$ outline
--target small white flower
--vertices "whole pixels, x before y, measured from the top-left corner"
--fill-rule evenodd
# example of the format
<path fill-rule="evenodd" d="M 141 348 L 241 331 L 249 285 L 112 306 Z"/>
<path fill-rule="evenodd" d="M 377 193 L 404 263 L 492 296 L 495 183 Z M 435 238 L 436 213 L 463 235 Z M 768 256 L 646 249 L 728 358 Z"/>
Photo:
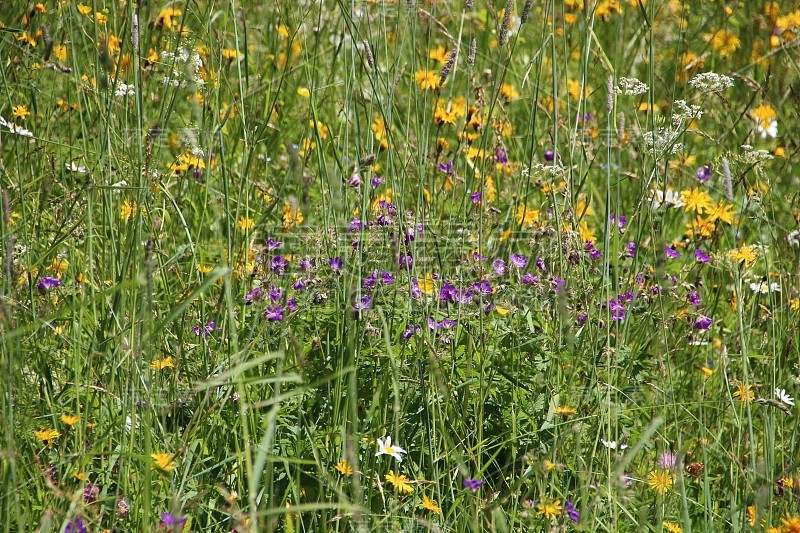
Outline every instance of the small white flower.
<path fill-rule="evenodd" d="M 607 441 L 603 439 L 600 439 L 601 444 L 602 444 L 607 448 L 615 450 L 619 448 L 619 450 L 623 450 L 627 448 L 629 446 L 626 444 L 619 444 L 615 441 Z"/>
<path fill-rule="evenodd" d="M 792 406 L 796 405 L 793 398 L 787 394 L 785 389 L 776 388 L 775 393 L 777 400 L 787 405 Z"/>
<path fill-rule="evenodd" d="M 80 173 L 87 173 L 87 169 L 85 166 L 81 165 L 82 166 L 77 165 L 73 162 L 68 162 L 70 163 L 65 163 L 66 168 L 68 171 Z"/>
<path fill-rule="evenodd" d="M 377 440 L 378 448 L 378 452 L 376 453 L 376 457 L 382 455 L 389 455 L 395 458 L 400 462 L 402 462 L 402 458 L 400 454 L 406 453 L 406 451 L 401 447 L 397 445 L 392 445 L 392 440 L 390 436 L 387 436 L 385 440 L 378 438 Z"/>
<path fill-rule="evenodd" d="M 780 286 L 777 282 L 773 282 L 769 284 L 765 282 L 761 282 L 759 283 L 750 283 L 750 287 L 752 291 L 758 293 L 765 294 L 773 292 L 780 292 Z"/>
<path fill-rule="evenodd" d="M 794 230 L 787 235 L 787 240 L 789 245 L 792 246 L 800 246 L 800 230 Z"/>
<path fill-rule="evenodd" d="M 669 207 L 678 208 L 683 207 L 684 203 L 681 199 L 681 195 L 676 191 L 671 189 L 666 189 L 666 195 L 663 189 L 653 189 L 651 192 L 650 198 L 653 203 L 653 208 L 658 209 L 663 205 Z"/>
<path fill-rule="evenodd" d="M 768 136 L 774 139 L 777 135 L 777 130 L 778 124 L 776 120 L 772 120 L 767 128 L 764 128 L 761 122 L 757 121 L 756 126 L 756 131 L 761 135 L 762 139 L 766 139 Z"/>

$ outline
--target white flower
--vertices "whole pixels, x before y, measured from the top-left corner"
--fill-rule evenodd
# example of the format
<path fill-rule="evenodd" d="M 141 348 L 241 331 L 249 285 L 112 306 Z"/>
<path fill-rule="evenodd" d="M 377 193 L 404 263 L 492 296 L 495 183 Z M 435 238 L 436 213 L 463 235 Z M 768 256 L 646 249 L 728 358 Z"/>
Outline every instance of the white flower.
<path fill-rule="evenodd" d="M 707 72 L 696 75 L 693 79 L 689 81 L 689 85 L 698 90 L 702 91 L 719 92 L 734 86 L 734 80 L 727 76 L 718 74 L 711 72 Z"/>
<path fill-rule="evenodd" d="M 792 246 L 800 246 L 800 230 L 794 230 L 787 235 L 787 240 L 789 245 Z"/>
<path fill-rule="evenodd" d="M 607 448 L 615 450 L 619 448 L 619 450 L 623 450 L 627 448 L 629 446 L 626 444 L 619 444 L 615 441 L 607 441 L 603 439 L 600 439 L 601 444 L 602 444 Z"/>
<path fill-rule="evenodd" d="M 79 166 L 77 165 L 73 162 L 68 162 L 70 163 L 65 163 L 66 168 L 68 171 L 80 173 L 87 173 L 87 169 L 84 165 Z"/>
<path fill-rule="evenodd" d="M 617 86 L 614 87 L 614 92 L 623 95 L 638 95 L 646 93 L 649 89 L 647 85 L 635 78 L 631 78 L 621 77 Z"/>
<path fill-rule="evenodd" d="M 778 125 L 777 120 L 772 120 L 767 128 L 764 128 L 760 121 L 756 121 L 756 131 L 761 135 L 762 139 L 766 139 L 768 136 L 774 139 L 777 135 L 777 127 Z"/>
<path fill-rule="evenodd" d="M 787 394 L 785 389 L 776 388 L 775 393 L 777 400 L 787 405 L 792 406 L 796 405 L 793 398 Z"/>
<path fill-rule="evenodd" d="M 389 455 L 395 458 L 400 462 L 402 461 L 401 453 L 406 453 L 406 450 L 395 444 L 393 447 L 391 436 L 387 436 L 385 440 L 378 438 L 377 440 L 378 448 L 378 452 L 376 453 L 376 457 L 384 454 Z"/>
<path fill-rule="evenodd" d="M 780 292 L 780 286 L 777 282 L 773 282 L 769 284 L 765 282 L 761 282 L 759 283 L 750 283 L 750 287 L 752 291 L 757 293 L 766 294 L 772 292 Z"/>
<path fill-rule="evenodd" d="M 684 204 L 679 193 L 671 189 L 666 189 L 666 195 L 663 189 L 652 189 L 650 198 L 653 203 L 653 208 L 658 209 L 663 205 L 670 207 L 678 208 L 683 207 Z"/>
<path fill-rule="evenodd" d="M 115 91 L 115 97 L 124 97 L 130 95 L 132 96 L 135 95 L 135 88 L 133 84 L 128 85 L 122 82 L 118 82 Z"/>

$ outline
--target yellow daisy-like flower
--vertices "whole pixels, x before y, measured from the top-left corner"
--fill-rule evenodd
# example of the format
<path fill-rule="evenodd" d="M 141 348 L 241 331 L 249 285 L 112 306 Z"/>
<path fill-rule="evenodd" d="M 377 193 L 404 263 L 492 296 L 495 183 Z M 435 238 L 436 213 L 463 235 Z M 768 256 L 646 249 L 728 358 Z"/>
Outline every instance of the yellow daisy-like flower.
<path fill-rule="evenodd" d="M 707 218 L 707 222 L 712 224 L 718 220 L 730 225 L 734 223 L 734 206 L 723 201 L 720 201 L 708 211 L 709 215 Z"/>
<path fill-rule="evenodd" d="M 748 522 L 751 527 L 755 525 L 756 517 L 756 509 L 754 505 L 749 505 L 747 508 Z"/>
<path fill-rule="evenodd" d="M 800 533 L 800 515 L 792 515 L 787 512 L 785 518 L 782 518 L 781 521 L 782 526 L 781 531 L 784 533 Z"/>
<path fill-rule="evenodd" d="M 538 220 L 540 212 L 538 210 L 528 207 L 523 203 L 519 203 L 516 214 L 515 219 L 518 225 L 523 226 L 530 226 Z"/>
<path fill-rule="evenodd" d="M 156 359 L 151 362 L 150 367 L 152 369 L 159 370 L 163 370 L 167 368 L 174 368 L 175 366 L 173 359 L 170 355 L 162 359 Z"/>
<path fill-rule="evenodd" d="M 705 192 L 697 187 L 695 188 L 681 191 L 681 199 L 684 204 L 684 210 L 687 212 L 694 212 L 701 214 L 712 211 L 712 197 Z"/>
<path fill-rule="evenodd" d="M 173 456 L 169 454 L 161 452 L 151 454 L 151 458 L 155 461 L 158 467 L 166 472 L 170 472 L 175 469 L 175 465 L 173 460 Z"/>
<path fill-rule="evenodd" d="M 61 419 L 67 426 L 72 426 L 77 423 L 80 419 L 80 416 L 74 415 L 69 415 L 65 413 L 66 414 L 62 414 Z"/>
<path fill-rule="evenodd" d="M 738 398 L 742 403 L 746 405 L 755 399 L 755 394 L 752 388 L 753 386 L 737 380 L 734 384 L 736 389 L 733 393 L 733 397 Z"/>
<path fill-rule="evenodd" d="M 567 417 L 576 413 L 577 411 L 573 408 L 569 406 L 563 405 L 565 406 L 560 406 L 556 408 L 554 412 L 556 415 L 560 415 L 566 418 Z"/>
<path fill-rule="evenodd" d="M 28 110 L 27 106 L 23 105 L 17 105 L 12 108 L 12 114 L 16 119 L 24 120 L 30 115 L 30 111 Z"/>
<path fill-rule="evenodd" d="M 448 57 L 448 53 L 442 45 L 438 45 L 436 49 L 431 50 L 429 53 L 429 58 L 434 60 L 438 62 L 443 65 L 446 63 Z"/>
<path fill-rule="evenodd" d="M 232 60 L 237 58 L 238 54 L 237 50 L 233 49 L 223 49 L 222 52 L 222 57 L 225 59 Z"/>
<path fill-rule="evenodd" d="M 674 475 L 668 470 L 654 470 L 648 474 L 648 480 L 647 478 L 648 485 L 658 493 L 663 494 L 671 488 L 674 482 Z"/>
<path fill-rule="evenodd" d="M 409 478 L 403 474 L 395 475 L 392 469 L 385 476 L 386 481 L 392 484 L 396 490 L 397 490 L 401 493 L 411 493 L 414 489 L 410 482 Z"/>
<path fill-rule="evenodd" d="M 120 215 L 121 220 L 126 221 L 131 218 L 136 216 L 138 209 L 138 203 L 129 199 L 125 199 L 122 205 Z"/>
<path fill-rule="evenodd" d="M 346 476 L 353 474 L 353 469 L 345 459 L 343 459 L 335 465 L 335 469 L 341 474 Z"/>
<path fill-rule="evenodd" d="M 708 41 L 711 48 L 719 53 L 723 57 L 730 56 L 739 48 L 741 43 L 739 38 L 732 32 L 723 29 L 709 34 L 706 34 L 705 37 Z"/>
<path fill-rule="evenodd" d="M 670 533 L 682 533 L 682 529 L 678 524 L 666 521 L 663 521 L 662 524 L 665 529 Z"/>
<path fill-rule="evenodd" d="M 547 519 L 557 518 L 561 514 L 562 506 L 560 500 L 555 500 L 551 501 L 545 501 L 537 505 L 537 513 L 544 516 Z"/>
<path fill-rule="evenodd" d="M 248 231 L 254 227 L 254 221 L 252 218 L 240 217 L 237 223 L 237 227 L 238 227 L 240 231 Z"/>
<path fill-rule="evenodd" d="M 517 90 L 511 85 L 507 83 L 503 83 L 500 88 L 500 93 L 504 96 L 506 100 L 513 100 L 519 98 L 519 94 Z"/>
<path fill-rule="evenodd" d="M 434 90 L 438 88 L 440 84 L 440 78 L 439 74 L 431 70 L 422 70 L 415 73 L 415 80 L 420 90 Z"/>
<path fill-rule="evenodd" d="M 731 260 L 738 264 L 744 264 L 745 267 L 749 268 L 756 262 L 756 255 L 753 247 L 743 245 L 738 249 L 731 250 L 729 253 Z"/>
<path fill-rule="evenodd" d="M 171 7 L 167 7 L 160 12 L 156 20 L 156 26 L 163 27 L 167 29 L 172 29 L 173 25 L 173 19 L 182 16 L 182 10 Z"/>
<path fill-rule="evenodd" d="M 53 49 L 53 55 L 59 60 L 63 62 L 67 60 L 67 47 L 62 44 L 56 44 Z"/>
<path fill-rule="evenodd" d="M 42 429 L 33 433 L 40 441 L 45 442 L 49 442 L 61 436 L 61 432 L 57 430 L 53 429 Z"/>
<path fill-rule="evenodd" d="M 420 507 L 441 515 L 442 513 L 441 507 L 437 505 L 435 501 L 423 495 L 423 499 Z"/>
<path fill-rule="evenodd" d="M 771 105 L 762 103 L 751 113 L 756 122 L 764 127 L 768 127 L 771 122 L 778 116 L 775 110 Z"/>

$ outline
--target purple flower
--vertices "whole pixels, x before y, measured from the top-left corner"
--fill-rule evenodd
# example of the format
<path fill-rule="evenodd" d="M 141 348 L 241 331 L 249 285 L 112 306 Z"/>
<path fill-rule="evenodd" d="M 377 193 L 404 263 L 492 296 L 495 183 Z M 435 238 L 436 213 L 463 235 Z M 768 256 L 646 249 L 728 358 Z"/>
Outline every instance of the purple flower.
<path fill-rule="evenodd" d="M 371 185 L 373 188 L 377 188 L 382 182 L 383 181 L 382 178 L 378 177 L 373 177 L 371 180 Z"/>
<path fill-rule="evenodd" d="M 596 249 L 592 249 L 589 254 L 590 258 L 594 260 L 598 260 L 602 258 L 602 254 Z"/>
<path fill-rule="evenodd" d="M 413 266 L 413 257 L 409 254 L 401 254 L 399 260 L 399 266 L 406 270 L 412 270 Z"/>
<path fill-rule="evenodd" d="M 696 249 L 695 252 L 695 256 L 697 261 L 703 263 L 707 263 L 711 262 L 711 258 L 704 251 L 700 249 Z"/>
<path fill-rule="evenodd" d="M 353 233 L 358 232 L 362 228 L 362 224 L 360 220 L 356 217 L 352 217 L 350 222 L 349 224 L 349 228 L 348 233 Z"/>
<path fill-rule="evenodd" d="M 383 270 L 381 274 L 381 278 L 383 283 L 386 285 L 392 285 L 394 282 L 394 277 L 388 272 L 384 270 Z"/>
<path fill-rule="evenodd" d="M 690 293 L 688 298 L 690 304 L 696 307 L 700 306 L 701 302 L 699 294 L 695 291 L 691 292 L 693 293 Z"/>
<path fill-rule="evenodd" d="M 128 516 L 130 509 L 129 503 L 126 499 L 121 497 L 117 500 L 116 511 L 118 518 L 124 519 Z"/>
<path fill-rule="evenodd" d="M 545 262 L 543 258 L 539 257 L 535 262 L 536 267 L 540 269 L 541 271 L 545 271 L 547 270 Z"/>
<path fill-rule="evenodd" d="M 279 305 L 274 306 L 267 306 L 265 316 L 269 321 L 275 321 L 277 322 L 282 321 L 283 317 L 284 308 Z"/>
<path fill-rule="evenodd" d="M 287 308 L 291 311 L 293 312 L 297 310 L 296 298 L 289 298 L 287 301 Z"/>
<path fill-rule="evenodd" d="M 566 288 L 566 283 L 563 279 L 556 277 L 557 278 L 553 278 L 553 289 L 556 294 L 560 294 L 564 292 Z"/>
<path fill-rule="evenodd" d="M 90 504 L 96 501 L 99 497 L 100 489 L 96 484 L 90 483 L 84 488 L 83 497 L 85 503 Z"/>
<path fill-rule="evenodd" d="M 459 291 L 453 286 L 444 281 L 440 290 L 439 299 L 446 302 L 453 302 Z"/>
<path fill-rule="evenodd" d="M 276 249 L 282 245 L 282 242 L 276 241 L 274 238 L 270 237 L 267 241 L 267 246 L 269 250 L 272 250 Z"/>
<path fill-rule="evenodd" d="M 694 325 L 694 329 L 705 331 L 709 330 L 713 320 L 709 317 L 702 315 L 700 315 L 696 320 Z"/>
<path fill-rule="evenodd" d="M 371 306 L 372 298 L 368 295 L 363 295 L 358 301 L 354 302 L 353 307 L 356 312 L 360 312 L 369 310 Z"/>
<path fill-rule="evenodd" d="M 712 177 L 711 170 L 712 170 L 710 165 L 703 165 L 698 168 L 696 174 L 696 178 L 701 181 L 708 181 Z"/>
<path fill-rule="evenodd" d="M 311 270 L 312 266 L 311 260 L 307 259 L 302 259 L 298 264 L 300 270 L 305 271 Z"/>
<path fill-rule="evenodd" d="M 539 281 L 538 277 L 534 276 L 530 273 L 525 273 L 521 279 L 521 283 L 528 285 L 529 284 L 537 284 L 538 286 Z"/>
<path fill-rule="evenodd" d="M 475 479 L 465 478 L 463 481 L 463 486 L 468 489 L 472 490 L 474 492 L 478 490 L 485 482 L 479 479 Z"/>
<path fill-rule="evenodd" d="M 162 513 L 161 516 L 162 522 L 161 527 L 169 531 L 182 531 L 187 520 L 187 517 L 183 516 L 176 516 L 170 513 Z"/>
<path fill-rule="evenodd" d="M 552 150 L 547 149 L 544 153 L 544 160 L 547 162 L 553 162 L 554 160 L 555 155 L 553 150 Z"/>
<path fill-rule="evenodd" d="M 668 246 L 664 248 L 664 251 L 666 255 L 669 259 L 676 259 L 681 257 L 681 254 L 673 248 Z"/>
<path fill-rule="evenodd" d="M 305 281 L 302 279 L 298 279 L 292 284 L 292 288 L 296 291 L 299 291 L 305 289 L 306 285 Z"/>
<path fill-rule="evenodd" d="M 471 202 L 475 204 L 479 202 L 480 202 L 482 194 L 480 190 L 470 194 L 470 198 Z"/>
<path fill-rule="evenodd" d="M 412 298 L 419 298 L 422 296 L 422 292 L 419 286 L 419 284 L 417 278 L 412 278 L 410 291 Z"/>
<path fill-rule="evenodd" d="M 491 285 L 488 281 L 484 280 L 483 281 L 474 283 L 471 287 L 476 290 L 483 296 L 490 296 L 493 292 Z"/>
<path fill-rule="evenodd" d="M 262 295 L 262 290 L 258 287 L 257 287 L 248 292 L 245 296 L 245 301 L 248 305 L 249 304 L 254 300 L 260 299 Z"/>
<path fill-rule="evenodd" d="M 453 174 L 453 170 L 454 164 L 452 160 L 445 163 L 440 163 L 438 164 L 438 168 L 440 171 L 449 175 Z"/>
<path fill-rule="evenodd" d="M 492 267 L 496 274 L 500 276 L 504 275 L 506 267 L 506 262 L 503 260 L 498 258 L 492 262 Z"/>
<path fill-rule="evenodd" d="M 276 302 L 282 299 L 282 292 L 280 288 L 278 288 L 271 284 L 268 294 L 269 299 L 273 302 Z"/>
<path fill-rule="evenodd" d="M 666 470 L 671 470 L 676 467 L 677 461 L 677 457 L 675 453 L 670 452 L 662 453 L 658 460 L 658 464 L 661 469 Z"/>
<path fill-rule="evenodd" d="M 619 302 L 615 300 L 611 300 L 609 304 L 610 311 L 611 317 L 613 321 L 621 321 L 625 319 L 626 313 L 626 309 Z"/>
<path fill-rule="evenodd" d="M 359 175 L 358 174 L 354 174 L 348 181 L 348 185 L 351 187 L 355 188 L 360 186 L 361 184 L 361 179 Z"/>
<path fill-rule="evenodd" d="M 339 257 L 334 257 L 329 259 L 329 265 L 331 269 L 335 272 L 340 272 L 343 266 L 343 260 Z"/>
<path fill-rule="evenodd" d="M 570 520 L 574 522 L 579 522 L 580 516 L 574 505 L 571 501 L 567 500 L 564 507 L 564 511 L 566 515 Z"/>
<path fill-rule="evenodd" d="M 624 215 L 610 214 L 610 220 L 611 224 L 616 224 L 621 231 L 625 226 L 628 218 Z"/>
<path fill-rule="evenodd" d="M 43 294 L 48 290 L 58 287 L 62 285 L 62 281 L 58 278 L 54 277 L 48 277 L 46 276 L 41 278 L 41 279 L 37 285 L 38 290 Z"/>
<path fill-rule="evenodd" d="M 496 150 L 494 158 L 495 163 L 504 164 L 508 164 L 508 159 L 506 151 L 501 145 Z"/>
<path fill-rule="evenodd" d="M 413 336 L 415 332 L 419 327 L 420 326 L 416 326 L 409 324 L 408 324 L 405 329 L 402 335 L 403 339 L 407 340 Z"/>
<path fill-rule="evenodd" d="M 87 533 L 87 528 L 84 523 L 82 517 L 78 517 L 73 520 L 67 523 L 65 530 L 64 529 L 65 533 Z"/>
<path fill-rule="evenodd" d="M 512 254 L 510 257 L 511 264 L 520 269 L 524 268 L 528 264 L 528 260 L 526 256 L 518 254 Z"/>
<path fill-rule="evenodd" d="M 195 333 L 196 336 L 200 336 L 205 337 L 210 333 L 216 330 L 221 330 L 221 327 L 216 327 L 214 319 L 208 322 L 209 323 L 201 328 L 201 326 L 194 326 L 190 329 Z"/>
<path fill-rule="evenodd" d="M 635 242 L 631 241 L 626 246 L 626 250 L 630 258 L 634 258 L 636 253 L 636 249 L 637 247 Z"/>
<path fill-rule="evenodd" d="M 578 324 L 582 326 L 584 325 L 588 317 L 588 313 L 586 312 L 582 312 L 576 319 Z"/>
<path fill-rule="evenodd" d="M 282 275 L 285 269 L 288 267 L 289 263 L 282 255 L 278 255 L 272 259 L 270 266 L 272 271 L 278 273 L 276 274 Z"/>

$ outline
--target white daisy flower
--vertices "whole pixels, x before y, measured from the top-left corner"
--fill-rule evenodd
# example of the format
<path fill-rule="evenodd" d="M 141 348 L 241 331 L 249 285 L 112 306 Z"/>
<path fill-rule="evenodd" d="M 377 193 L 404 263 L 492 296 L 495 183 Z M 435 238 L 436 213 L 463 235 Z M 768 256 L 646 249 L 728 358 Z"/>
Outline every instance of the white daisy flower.
<path fill-rule="evenodd" d="M 627 448 L 629 446 L 626 444 L 619 444 L 615 441 L 607 441 L 603 439 L 600 439 L 601 444 L 602 444 L 607 448 L 615 450 L 619 448 L 619 450 L 623 450 Z"/>
<path fill-rule="evenodd" d="M 400 462 L 402 462 L 402 458 L 400 454 L 406 453 L 406 451 L 401 447 L 397 445 L 392 445 L 392 440 L 390 436 L 387 436 L 385 440 L 378 438 L 377 440 L 378 448 L 378 452 L 376 453 L 376 457 L 382 455 L 389 455 L 395 458 Z"/>
<path fill-rule="evenodd" d="M 788 395 L 785 389 L 776 388 L 775 393 L 777 400 L 787 405 L 791 406 L 795 405 L 794 400 L 795 399 Z"/>

